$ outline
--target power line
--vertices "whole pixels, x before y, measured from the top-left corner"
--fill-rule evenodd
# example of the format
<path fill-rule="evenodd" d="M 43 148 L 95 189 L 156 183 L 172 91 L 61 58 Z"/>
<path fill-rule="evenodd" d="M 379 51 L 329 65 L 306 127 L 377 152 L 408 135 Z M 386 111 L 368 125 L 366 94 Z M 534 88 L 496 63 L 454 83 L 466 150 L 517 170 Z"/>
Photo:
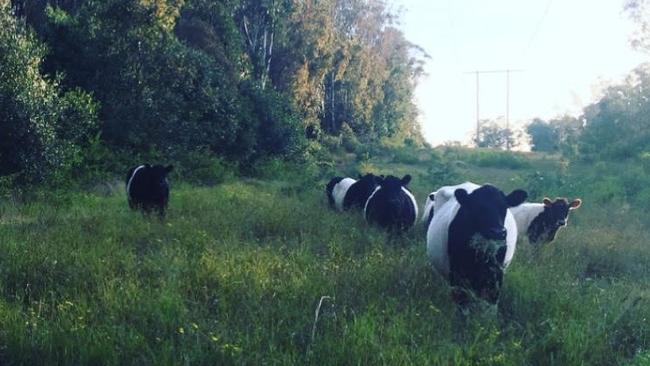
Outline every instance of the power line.
<path fill-rule="evenodd" d="M 524 52 L 525 56 L 529 50 L 542 27 L 543 23 L 545 20 L 548 14 L 550 9 L 553 2 L 553 0 L 548 0 L 546 4 L 546 6 L 542 15 L 529 39 Z"/>
<path fill-rule="evenodd" d="M 513 72 L 520 72 L 525 71 L 520 69 L 505 69 L 503 70 L 484 70 L 482 71 L 478 70 L 466 72 L 466 74 L 474 74 L 476 78 L 476 143 L 478 144 L 479 140 L 480 130 L 480 98 L 479 87 L 480 83 L 479 79 L 481 74 L 493 74 L 497 73 L 501 74 L 506 73 L 506 129 L 509 129 L 510 91 L 510 74 Z M 506 142 L 506 146 L 507 150 L 510 150 L 510 144 L 509 139 Z"/>

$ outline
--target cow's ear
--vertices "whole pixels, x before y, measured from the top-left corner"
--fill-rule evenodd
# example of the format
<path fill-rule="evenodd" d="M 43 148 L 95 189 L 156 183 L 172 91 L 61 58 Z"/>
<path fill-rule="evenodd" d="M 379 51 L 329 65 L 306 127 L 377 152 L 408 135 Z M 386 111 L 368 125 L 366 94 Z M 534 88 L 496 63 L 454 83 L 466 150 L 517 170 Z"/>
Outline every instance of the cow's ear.
<path fill-rule="evenodd" d="M 580 207 L 582 203 L 582 200 L 578 198 L 574 200 L 569 204 L 569 209 L 572 210 L 576 209 Z"/>
<path fill-rule="evenodd" d="M 506 201 L 509 207 L 515 207 L 519 205 L 525 201 L 527 199 L 528 195 L 526 191 L 519 189 L 512 191 L 506 198 Z"/>
<path fill-rule="evenodd" d="M 552 202 L 550 198 L 546 197 L 543 200 L 543 204 L 546 206 L 551 206 L 552 204 Z"/>
<path fill-rule="evenodd" d="M 408 174 L 401 179 L 401 185 L 404 186 L 408 185 L 411 180 L 411 176 Z"/>
<path fill-rule="evenodd" d="M 358 173 L 358 180 L 361 180 L 363 177 L 361 173 Z"/>
<path fill-rule="evenodd" d="M 382 175 L 380 176 L 376 176 L 375 175 L 374 180 L 377 185 L 380 185 L 384 180 L 384 176 Z"/>
<path fill-rule="evenodd" d="M 166 174 L 167 173 L 171 173 L 169 172 L 173 171 L 173 165 L 169 165 L 165 167 Z"/>
<path fill-rule="evenodd" d="M 431 201 L 435 201 L 435 193 L 430 193 L 429 196 L 428 196 Z"/>
<path fill-rule="evenodd" d="M 468 201 L 468 196 L 469 196 L 466 190 L 461 188 L 454 190 L 454 194 L 455 196 L 457 201 L 462 205 L 466 204 Z"/>
<path fill-rule="evenodd" d="M 145 162 L 144 167 L 149 168 L 152 166 L 148 163 L 146 163 Z"/>

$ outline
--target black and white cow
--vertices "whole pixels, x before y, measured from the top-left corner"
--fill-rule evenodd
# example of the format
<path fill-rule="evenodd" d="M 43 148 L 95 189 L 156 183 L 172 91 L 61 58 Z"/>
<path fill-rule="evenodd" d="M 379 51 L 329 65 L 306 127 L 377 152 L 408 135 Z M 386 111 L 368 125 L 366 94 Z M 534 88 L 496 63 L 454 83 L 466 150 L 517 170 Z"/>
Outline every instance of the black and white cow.
<path fill-rule="evenodd" d="M 365 205 L 364 212 L 364 216 L 367 222 L 378 225 L 381 227 L 398 231 L 407 229 L 414 225 L 417 219 L 418 213 L 418 207 L 415 199 L 411 192 L 406 188 L 411 179 L 411 175 L 405 175 L 402 179 L 389 175 L 380 181 L 379 185 L 368 199 Z"/>
<path fill-rule="evenodd" d="M 516 207 L 511 208 L 510 210 L 516 222 L 519 238 L 528 237 L 530 243 L 535 244 L 541 244 L 550 242 L 554 240 L 559 229 L 567 225 L 569 212 L 580 207 L 582 203 L 581 199 L 576 199 L 570 202 L 564 198 L 556 198 L 554 202 L 548 198 L 544 198 L 543 203 L 523 203 Z M 470 192 L 481 186 L 471 182 L 467 182 L 454 186 L 448 186 L 440 188 L 435 194 L 435 202 L 432 200 L 430 216 L 433 216 L 433 212 L 452 197 L 455 189 L 462 188 Z"/>
<path fill-rule="evenodd" d="M 140 209 L 146 213 L 150 213 L 156 210 L 161 217 L 164 217 L 166 208 L 169 200 L 169 184 L 167 180 L 167 176 L 173 169 L 172 165 L 166 166 L 145 164 L 129 169 L 125 181 L 127 197 L 129 205 L 132 209 Z"/>
<path fill-rule="evenodd" d="M 524 190 L 516 190 L 506 196 L 502 191 L 491 185 L 478 186 L 470 192 L 461 186 L 471 187 L 475 184 L 468 182 L 458 186 L 450 186 L 441 188 L 436 196 L 436 202 L 440 194 L 445 195 L 446 201 L 436 205 L 434 214 L 427 232 L 427 253 L 435 268 L 450 281 L 451 285 L 464 290 L 471 290 L 475 295 L 492 303 L 496 303 L 505 270 L 514 256 L 517 238 L 517 227 L 513 216 L 509 209 L 517 206 L 525 201 L 527 194 Z M 467 292 L 461 291 L 457 300 L 462 304 L 468 300 Z M 447 192 L 453 190 L 453 197 L 447 197 Z"/>
<path fill-rule="evenodd" d="M 352 178 L 346 178 L 338 177 L 332 178 L 325 188 L 330 205 L 340 211 L 343 211 L 352 208 L 363 208 L 367 200 L 384 176 L 375 176 L 372 172 L 363 176 L 359 175 L 359 181 Z"/>
<path fill-rule="evenodd" d="M 516 207 L 511 209 L 516 221 L 517 227 L 520 237 L 527 236 L 531 244 L 542 244 L 551 242 L 555 239 L 559 229 L 567 226 L 570 211 L 579 208 L 583 202 L 578 198 L 570 202 L 565 198 L 556 198 L 554 202 L 548 198 L 544 198 L 542 203 L 524 203 Z"/>

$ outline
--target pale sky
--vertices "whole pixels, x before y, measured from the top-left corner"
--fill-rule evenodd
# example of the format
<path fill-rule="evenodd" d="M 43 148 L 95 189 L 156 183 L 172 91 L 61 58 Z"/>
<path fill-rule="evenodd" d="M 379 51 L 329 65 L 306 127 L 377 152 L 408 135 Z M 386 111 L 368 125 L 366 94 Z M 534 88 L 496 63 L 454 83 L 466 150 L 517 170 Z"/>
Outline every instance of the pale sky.
<path fill-rule="evenodd" d="M 519 69 L 524 71 L 511 74 L 510 121 L 516 125 L 537 117 L 546 119 L 566 113 L 578 115 L 584 106 L 596 100 L 603 85 L 620 81 L 634 67 L 650 59 L 650 56 L 632 50 L 628 42 L 635 26 L 622 11 L 623 0 L 392 0 L 395 7 L 403 6 L 400 26 L 410 41 L 423 47 L 431 57 L 426 66 L 428 77 L 421 81 L 416 92 L 417 103 L 421 111 L 420 121 L 427 141 L 435 145 L 452 140 L 467 142 L 475 129 L 476 119 L 475 76 L 464 73 L 472 70 Z M 480 76 L 480 119 L 495 119 L 506 114 L 506 74 L 488 74 Z"/>

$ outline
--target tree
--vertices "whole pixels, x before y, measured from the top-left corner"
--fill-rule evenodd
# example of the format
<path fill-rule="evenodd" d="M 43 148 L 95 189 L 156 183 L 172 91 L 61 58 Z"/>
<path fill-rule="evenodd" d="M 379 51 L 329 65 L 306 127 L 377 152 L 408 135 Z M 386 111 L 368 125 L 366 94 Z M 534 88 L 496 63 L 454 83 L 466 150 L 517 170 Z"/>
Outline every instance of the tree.
<path fill-rule="evenodd" d="M 526 131 L 529 135 L 531 139 L 531 150 L 533 151 L 554 152 L 558 150 L 558 139 L 557 132 L 549 123 L 538 118 L 535 118 L 531 123 L 526 126 Z"/>
<path fill-rule="evenodd" d="M 251 156 L 255 150 L 257 120 L 252 119 L 249 109 L 243 108 L 236 64 L 222 64 L 202 50 L 190 47 L 178 40 L 174 32 L 176 22 L 181 13 L 182 1 L 164 0 L 145 2 L 134 0 L 107 0 L 99 2 L 87 2 L 75 13 L 69 14 L 59 9 L 50 12 L 50 28 L 46 34 L 48 42 L 55 45 L 49 58 L 53 68 L 65 72 L 68 86 L 79 86 L 92 92 L 102 104 L 101 114 L 103 139 L 108 145 L 137 152 L 157 151 L 172 156 L 190 150 L 206 148 L 217 154 L 243 160 Z"/>
<path fill-rule="evenodd" d="M 578 141 L 580 153 L 586 157 L 597 157 L 603 159 L 617 159 L 634 157 L 643 152 L 650 151 L 650 123 L 647 118 L 650 113 L 650 69 L 648 65 L 642 65 L 633 71 L 622 84 L 611 86 L 605 90 L 602 99 L 586 107 L 580 119 L 584 124 Z"/>
<path fill-rule="evenodd" d="M 89 95 L 79 90 L 62 93 L 58 79 L 48 79 L 39 72 L 46 49 L 26 27 L 13 16 L 9 0 L 0 0 L 0 142 L 0 176 L 16 174 L 20 181 L 41 181 L 60 169 L 69 168 L 80 161 L 80 152 L 95 129 L 97 105 Z"/>
<path fill-rule="evenodd" d="M 347 125 L 362 142 L 378 142 L 385 138 L 399 140 L 402 144 L 407 140 L 421 144 L 423 140 L 417 121 L 417 109 L 413 100 L 413 94 L 417 80 L 422 74 L 422 58 L 427 56 L 421 49 L 406 40 L 401 31 L 394 26 L 395 18 L 381 1 L 345 0 L 293 1 L 289 23 L 276 39 L 277 46 L 271 67 L 272 80 L 277 87 L 293 96 L 294 101 L 302 112 L 306 130 L 316 129 L 338 136 Z"/>
<path fill-rule="evenodd" d="M 423 143 L 413 99 L 414 88 L 422 72 L 423 51 L 406 40 L 384 0 L 366 0 L 116 0 L 94 1 L 66 0 L 12 0 L 23 18 L 49 47 L 40 69 L 60 82 L 62 91 L 86 90 L 100 103 L 99 116 L 102 143 L 112 151 L 170 157 L 198 151 L 202 154 L 212 153 L 244 164 L 269 156 L 300 156 L 294 152 L 304 148 L 304 136 L 319 140 L 324 132 L 333 135 L 352 134 L 356 142 L 398 145 Z"/>
<path fill-rule="evenodd" d="M 500 127 L 499 124 L 493 121 L 483 120 L 480 125 L 479 132 L 479 136 L 475 143 L 477 147 L 486 148 L 499 148 L 504 149 L 509 146 L 514 147 L 518 146 L 519 142 L 512 130 Z"/>
<path fill-rule="evenodd" d="M 576 155 L 577 151 L 578 138 L 582 132 L 582 122 L 578 119 L 568 115 L 557 117 L 548 121 L 537 118 L 527 125 L 526 130 L 531 139 L 532 151 L 557 152 L 561 152 L 568 156 Z"/>
<path fill-rule="evenodd" d="M 253 79 L 258 82 L 261 89 L 265 89 L 268 80 L 273 57 L 276 33 L 282 25 L 282 20 L 287 17 L 289 13 L 290 5 L 288 0 L 242 0 L 236 9 L 234 16 L 240 27 L 241 34 L 244 36 L 244 41 L 252 67 Z"/>
<path fill-rule="evenodd" d="M 634 48 L 646 52 L 650 52 L 650 1 L 646 0 L 626 0 L 624 4 L 624 10 L 633 21 L 637 24 L 637 28 L 631 38 L 631 43 Z"/>

